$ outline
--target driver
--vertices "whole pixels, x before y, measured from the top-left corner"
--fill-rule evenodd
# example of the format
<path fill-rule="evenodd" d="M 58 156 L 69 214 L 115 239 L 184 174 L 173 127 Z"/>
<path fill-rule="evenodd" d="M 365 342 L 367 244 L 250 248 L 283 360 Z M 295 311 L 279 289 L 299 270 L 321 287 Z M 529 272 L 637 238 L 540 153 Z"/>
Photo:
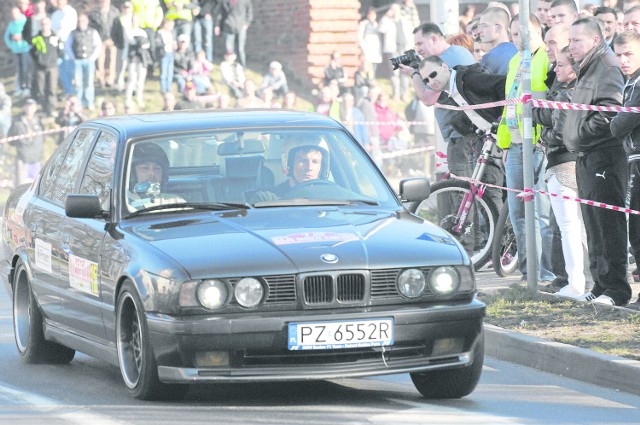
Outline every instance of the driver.
<path fill-rule="evenodd" d="M 161 147 L 154 143 L 147 142 L 135 145 L 132 157 L 131 174 L 129 181 L 128 200 L 129 208 L 133 211 L 157 205 L 184 202 L 186 201 L 179 196 L 171 194 L 165 193 L 168 180 L 169 161 L 165 152 Z"/>
<path fill-rule="evenodd" d="M 311 144 L 296 146 L 286 146 L 283 152 L 283 171 L 287 178 L 285 181 L 277 185 L 268 191 L 260 191 L 255 194 L 252 201 L 257 202 L 279 199 L 284 196 L 298 185 L 315 180 L 328 180 L 329 170 L 329 153 L 327 149 L 319 145 L 312 145 Z"/>

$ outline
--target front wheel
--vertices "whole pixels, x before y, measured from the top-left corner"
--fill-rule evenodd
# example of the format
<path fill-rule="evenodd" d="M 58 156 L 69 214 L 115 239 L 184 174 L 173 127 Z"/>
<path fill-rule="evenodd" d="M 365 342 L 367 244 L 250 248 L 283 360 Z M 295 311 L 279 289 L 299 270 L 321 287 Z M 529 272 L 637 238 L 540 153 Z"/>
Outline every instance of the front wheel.
<path fill-rule="evenodd" d="M 130 282 L 125 282 L 118 297 L 116 309 L 116 344 L 120 371 L 127 389 L 133 397 L 144 400 L 153 400 L 174 398 L 182 398 L 188 389 L 187 385 L 171 385 L 160 382 L 154 354 L 149 339 L 149 334 L 143 307 L 136 290 Z"/>
<path fill-rule="evenodd" d="M 505 201 L 498 217 L 496 228 L 495 242 L 493 246 L 492 261 L 494 269 L 497 275 L 501 277 L 505 277 L 511 275 L 517 270 L 518 264 L 518 259 L 517 246 L 513 226 L 509 218 L 509 212 L 508 203 Z"/>
<path fill-rule="evenodd" d="M 430 399 L 460 398 L 469 394 L 474 390 L 478 383 L 481 375 L 484 359 L 484 333 L 482 332 L 478 338 L 472 352 L 472 363 L 467 366 L 459 368 L 413 373 L 410 375 L 415 387 L 425 398 Z"/>
<path fill-rule="evenodd" d="M 451 179 L 434 183 L 431 187 L 430 196 L 419 204 L 415 211 L 416 215 L 439 226 L 450 233 L 459 240 L 467 252 L 476 271 L 488 262 L 492 254 L 492 245 L 495 237 L 496 221 L 498 217 L 497 208 L 491 199 L 475 195 L 466 219 L 457 230 L 459 210 L 464 196 L 472 190 L 469 182 Z"/>

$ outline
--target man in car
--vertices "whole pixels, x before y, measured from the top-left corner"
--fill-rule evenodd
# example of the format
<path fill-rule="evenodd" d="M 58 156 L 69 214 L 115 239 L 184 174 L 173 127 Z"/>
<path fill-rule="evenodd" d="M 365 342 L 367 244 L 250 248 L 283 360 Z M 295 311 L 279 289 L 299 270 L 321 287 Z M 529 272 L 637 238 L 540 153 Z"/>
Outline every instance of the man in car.
<path fill-rule="evenodd" d="M 185 202 L 185 200 L 179 196 L 172 194 L 165 193 L 168 180 L 168 170 L 170 165 L 166 154 L 162 148 L 154 143 L 144 143 L 135 145 L 132 157 L 131 172 L 129 183 L 128 200 L 128 204 L 131 210 L 137 210 L 157 205 L 167 204 L 181 202 Z"/>
<path fill-rule="evenodd" d="M 251 201 L 256 202 L 268 201 L 279 199 L 303 183 L 315 180 L 327 180 L 329 172 L 329 153 L 324 147 L 317 145 L 302 145 L 291 147 L 285 147 L 283 154 L 283 171 L 287 176 L 287 180 L 266 191 L 260 191 L 254 194 Z"/>

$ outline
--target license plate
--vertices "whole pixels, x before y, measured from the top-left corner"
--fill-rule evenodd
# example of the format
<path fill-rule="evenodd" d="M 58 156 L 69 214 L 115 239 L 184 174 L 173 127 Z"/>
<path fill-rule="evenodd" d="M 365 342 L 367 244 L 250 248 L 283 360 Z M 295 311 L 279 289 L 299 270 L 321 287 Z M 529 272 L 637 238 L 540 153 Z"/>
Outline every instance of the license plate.
<path fill-rule="evenodd" d="M 337 349 L 380 346 L 390 346 L 394 344 L 393 321 L 392 317 L 382 319 L 374 319 L 347 321 L 336 321 L 301 323 L 289 323 L 288 328 L 288 350 L 310 350 Z"/>

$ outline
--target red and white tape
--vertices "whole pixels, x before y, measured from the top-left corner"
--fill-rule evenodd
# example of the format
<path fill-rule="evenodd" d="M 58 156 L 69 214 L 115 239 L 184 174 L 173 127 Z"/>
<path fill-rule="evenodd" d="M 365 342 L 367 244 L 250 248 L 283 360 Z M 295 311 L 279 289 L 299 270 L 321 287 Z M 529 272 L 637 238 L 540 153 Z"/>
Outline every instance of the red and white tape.
<path fill-rule="evenodd" d="M 517 197 L 521 199 L 525 202 L 531 201 L 533 197 L 532 193 L 537 193 L 558 198 L 565 200 L 571 200 L 583 204 L 597 207 L 625 213 L 629 214 L 640 215 L 640 211 L 634 210 L 629 208 L 612 205 L 601 202 L 574 197 L 543 191 L 541 190 L 528 188 L 523 190 L 515 189 L 487 183 L 481 182 L 475 179 L 450 174 L 450 177 L 460 180 L 466 181 L 475 185 L 484 186 L 509 191 L 518 193 Z"/>
<path fill-rule="evenodd" d="M 38 135 L 45 135 L 73 129 L 76 126 L 67 126 L 53 129 L 45 130 L 37 132 L 33 132 L 21 135 L 7 137 L 0 139 L 0 144 L 9 142 L 22 139 L 29 138 Z"/>

